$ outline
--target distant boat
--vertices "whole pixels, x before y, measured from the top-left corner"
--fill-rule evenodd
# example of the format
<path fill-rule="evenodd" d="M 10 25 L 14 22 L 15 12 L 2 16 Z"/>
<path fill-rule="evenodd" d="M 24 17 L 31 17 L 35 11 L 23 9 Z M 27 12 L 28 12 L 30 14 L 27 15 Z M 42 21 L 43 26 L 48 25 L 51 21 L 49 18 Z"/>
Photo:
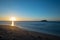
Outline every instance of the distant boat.
<path fill-rule="evenodd" d="M 49 22 L 46 20 L 41 20 L 41 22 Z"/>

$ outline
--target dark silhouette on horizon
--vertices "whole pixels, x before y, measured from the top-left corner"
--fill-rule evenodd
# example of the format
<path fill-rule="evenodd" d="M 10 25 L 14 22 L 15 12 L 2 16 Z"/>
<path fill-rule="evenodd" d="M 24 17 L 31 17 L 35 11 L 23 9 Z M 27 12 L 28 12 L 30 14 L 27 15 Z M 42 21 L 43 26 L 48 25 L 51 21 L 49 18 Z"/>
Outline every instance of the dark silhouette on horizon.
<path fill-rule="evenodd" d="M 41 22 L 49 22 L 46 20 L 41 20 Z"/>

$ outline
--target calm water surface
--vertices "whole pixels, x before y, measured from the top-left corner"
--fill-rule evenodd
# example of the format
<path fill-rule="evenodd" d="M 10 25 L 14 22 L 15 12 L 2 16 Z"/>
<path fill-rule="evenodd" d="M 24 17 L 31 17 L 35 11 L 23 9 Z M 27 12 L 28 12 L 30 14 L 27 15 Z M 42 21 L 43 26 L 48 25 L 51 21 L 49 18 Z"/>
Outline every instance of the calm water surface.
<path fill-rule="evenodd" d="M 55 36 L 60 36 L 60 22 L 15 22 L 15 25 L 23 29 L 25 29 L 31 31 L 39 32 L 48 34 L 57 35 Z M 0 21 L 0 25 L 3 25 L 1 24 L 6 25 L 10 25 L 12 23 L 10 22 L 6 22 Z"/>

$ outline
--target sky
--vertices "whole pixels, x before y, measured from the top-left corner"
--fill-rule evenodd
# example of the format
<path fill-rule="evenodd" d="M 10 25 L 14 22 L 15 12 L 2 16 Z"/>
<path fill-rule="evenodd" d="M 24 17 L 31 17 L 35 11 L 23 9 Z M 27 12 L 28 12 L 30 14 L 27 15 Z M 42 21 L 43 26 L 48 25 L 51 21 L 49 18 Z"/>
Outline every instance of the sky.
<path fill-rule="evenodd" d="M 12 16 L 17 17 L 15 18 L 19 21 L 38 21 L 42 20 L 55 21 L 60 21 L 60 0 L 0 0 L 0 20 L 10 20 L 8 19 Z"/>

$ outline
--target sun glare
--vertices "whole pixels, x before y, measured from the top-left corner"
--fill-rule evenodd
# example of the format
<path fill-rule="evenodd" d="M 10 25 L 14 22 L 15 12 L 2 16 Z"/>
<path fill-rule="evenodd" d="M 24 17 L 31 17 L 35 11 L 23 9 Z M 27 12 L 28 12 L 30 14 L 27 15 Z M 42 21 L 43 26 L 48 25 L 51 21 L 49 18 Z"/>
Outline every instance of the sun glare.
<path fill-rule="evenodd" d="M 16 21 L 16 18 L 15 17 L 11 17 L 10 19 L 12 22 L 11 26 L 14 26 L 14 21 Z"/>
<path fill-rule="evenodd" d="M 10 20 L 12 21 L 16 21 L 16 18 L 15 17 L 11 17 Z"/>

